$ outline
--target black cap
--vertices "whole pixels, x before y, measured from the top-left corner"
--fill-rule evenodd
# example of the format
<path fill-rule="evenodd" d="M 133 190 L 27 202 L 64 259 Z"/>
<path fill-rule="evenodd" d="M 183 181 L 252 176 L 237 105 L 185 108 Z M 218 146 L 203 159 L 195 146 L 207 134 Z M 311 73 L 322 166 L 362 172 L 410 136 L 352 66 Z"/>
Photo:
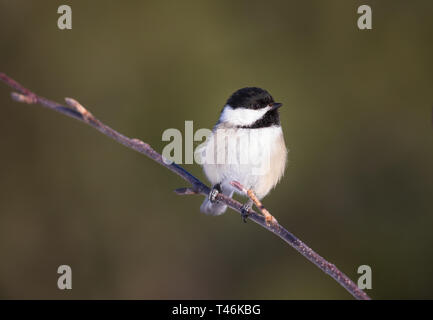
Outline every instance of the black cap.
<path fill-rule="evenodd" d="M 256 87 L 248 87 L 237 90 L 235 93 L 234 92 L 228 100 L 226 104 L 230 105 L 233 108 L 239 108 L 258 109 L 263 108 L 274 103 L 274 99 L 266 90 Z"/>

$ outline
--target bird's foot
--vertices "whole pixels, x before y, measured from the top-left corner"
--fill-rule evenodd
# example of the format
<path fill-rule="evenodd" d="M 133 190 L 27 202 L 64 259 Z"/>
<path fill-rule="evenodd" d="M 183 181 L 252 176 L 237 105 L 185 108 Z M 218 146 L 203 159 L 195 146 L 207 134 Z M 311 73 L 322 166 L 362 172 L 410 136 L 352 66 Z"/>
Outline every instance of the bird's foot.
<path fill-rule="evenodd" d="M 243 222 L 246 223 L 247 221 L 247 219 L 250 214 L 249 212 L 252 207 L 253 203 L 250 199 L 247 203 L 243 204 L 243 206 L 241 208 L 241 217 Z"/>
<path fill-rule="evenodd" d="M 222 192 L 221 184 L 215 184 L 210 192 L 208 197 L 210 202 L 212 203 L 216 203 L 218 200 L 216 198 L 219 193 Z"/>

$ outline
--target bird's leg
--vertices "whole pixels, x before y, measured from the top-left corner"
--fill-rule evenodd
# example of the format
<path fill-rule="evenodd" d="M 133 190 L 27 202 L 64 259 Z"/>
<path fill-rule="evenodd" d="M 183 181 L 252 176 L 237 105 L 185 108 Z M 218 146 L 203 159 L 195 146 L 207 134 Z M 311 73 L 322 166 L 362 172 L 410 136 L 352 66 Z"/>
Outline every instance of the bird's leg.
<path fill-rule="evenodd" d="M 244 223 L 248 222 L 246 220 L 248 217 L 249 215 L 249 211 L 252 207 L 253 205 L 253 201 L 254 200 L 250 199 L 241 207 L 241 216 Z"/>
<path fill-rule="evenodd" d="M 210 192 L 208 197 L 210 202 L 213 203 L 217 202 L 216 198 L 218 194 L 218 193 L 222 192 L 222 188 L 220 183 L 218 183 L 213 186 Z"/>

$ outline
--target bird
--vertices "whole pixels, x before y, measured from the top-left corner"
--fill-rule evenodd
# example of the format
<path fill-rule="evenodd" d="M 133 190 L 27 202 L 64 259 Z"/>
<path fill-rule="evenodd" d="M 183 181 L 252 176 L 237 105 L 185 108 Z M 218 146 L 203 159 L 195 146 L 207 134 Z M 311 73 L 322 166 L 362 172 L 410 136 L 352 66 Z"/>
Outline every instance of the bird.
<path fill-rule="evenodd" d="M 212 185 L 211 191 L 200 206 L 200 211 L 206 214 L 215 216 L 223 214 L 227 208 L 226 204 L 220 202 L 216 199 L 219 192 L 231 198 L 235 193 L 243 194 L 230 183 L 234 181 L 241 183 L 246 189 L 252 190 L 260 201 L 276 186 L 284 174 L 288 154 L 280 121 L 279 110 L 282 104 L 275 101 L 268 91 L 257 87 L 246 87 L 238 90 L 229 97 L 220 114 L 218 120 L 211 133 L 203 143 L 196 148 L 197 158 L 201 165 L 206 176 Z M 242 206 L 241 215 L 245 223 L 249 212 L 254 202 L 250 199 Z"/>

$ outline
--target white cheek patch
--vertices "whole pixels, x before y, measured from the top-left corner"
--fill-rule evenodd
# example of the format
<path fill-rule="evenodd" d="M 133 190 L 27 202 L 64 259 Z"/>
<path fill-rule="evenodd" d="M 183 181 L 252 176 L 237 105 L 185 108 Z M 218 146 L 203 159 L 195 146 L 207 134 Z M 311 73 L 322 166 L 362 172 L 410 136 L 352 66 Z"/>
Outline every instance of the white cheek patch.
<path fill-rule="evenodd" d="M 239 108 L 233 109 L 230 105 L 226 105 L 223 110 L 220 117 L 220 122 L 225 122 L 232 125 L 237 126 L 246 126 L 251 125 L 264 116 L 264 115 L 272 108 L 268 106 L 264 108 L 253 110 L 254 109 Z"/>

